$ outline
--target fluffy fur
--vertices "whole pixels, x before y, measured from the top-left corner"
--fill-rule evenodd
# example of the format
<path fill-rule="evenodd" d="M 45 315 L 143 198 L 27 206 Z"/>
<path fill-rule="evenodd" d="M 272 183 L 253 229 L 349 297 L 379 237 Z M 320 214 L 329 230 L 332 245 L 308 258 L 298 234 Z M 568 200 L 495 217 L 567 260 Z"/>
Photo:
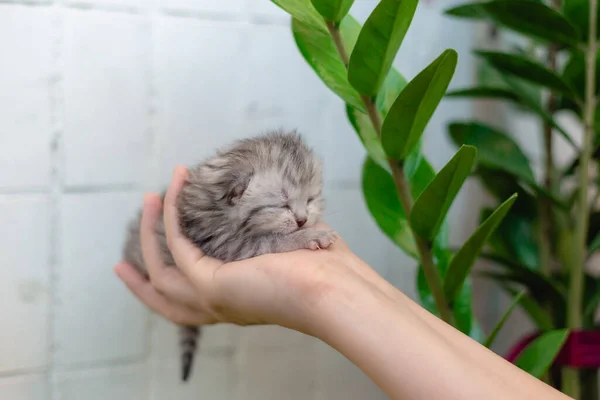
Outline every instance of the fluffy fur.
<path fill-rule="evenodd" d="M 268 253 L 279 253 L 302 249 L 313 249 L 328 248 L 336 239 L 335 232 L 313 229 L 313 225 L 318 221 L 324 206 L 322 194 L 322 167 L 320 161 L 297 133 L 274 132 L 253 138 L 240 140 L 198 165 L 190 169 L 188 179 L 178 198 L 178 210 L 182 232 L 208 255 L 227 262 L 244 259 Z M 191 371 L 197 339 L 200 333 L 199 327 L 181 327 L 180 342 L 182 353 L 182 380 L 187 380 Z M 129 225 L 129 233 L 124 250 L 124 259 L 145 272 L 139 237 L 140 215 Z M 164 226 L 161 219 L 156 227 L 164 262 L 168 265 L 174 265 L 173 259 L 167 247 Z"/>

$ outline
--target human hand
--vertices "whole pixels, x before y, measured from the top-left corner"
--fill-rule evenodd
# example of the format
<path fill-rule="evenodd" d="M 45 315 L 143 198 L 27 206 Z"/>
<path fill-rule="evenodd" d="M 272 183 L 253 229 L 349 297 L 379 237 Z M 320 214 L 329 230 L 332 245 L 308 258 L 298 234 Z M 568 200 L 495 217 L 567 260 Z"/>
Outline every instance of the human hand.
<path fill-rule="evenodd" d="M 184 168 L 176 168 L 164 204 L 164 220 L 168 244 L 178 268 L 167 267 L 162 261 L 154 231 L 154 227 L 160 215 L 161 201 L 158 195 L 145 196 L 141 230 L 142 251 L 151 280 L 146 280 L 136 269 L 125 263 L 118 264 L 114 270 L 135 295 L 150 308 L 159 314 L 177 324 L 202 325 L 221 323 L 232 323 L 240 325 L 267 324 L 276 324 L 307 333 L 311 331 L 320 302 L 334 292 L 353 292 L 357 285 L 370 285 L 382 278 L 351 252 L 343 240 L 339 239 L 328 249 L 315 251 L 307 250 L 265 255 L 238 262 L 226 263 L 206 256 L 180 233 L 176 204 L 176 198 L 184 183 L 187 172 Z M 328 229 L 325 224 L 320 224 L 319 228 Z"/>

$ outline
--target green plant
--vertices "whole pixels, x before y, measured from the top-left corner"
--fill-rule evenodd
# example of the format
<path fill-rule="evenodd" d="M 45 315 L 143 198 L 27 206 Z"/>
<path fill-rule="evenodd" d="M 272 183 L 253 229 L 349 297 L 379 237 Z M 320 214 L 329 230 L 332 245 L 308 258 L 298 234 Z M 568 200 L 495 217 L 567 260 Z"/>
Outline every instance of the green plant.
<path fill-rule="evenodd" d="M 363 193 L 368 209 L 381 230 L 399 247 L 418 262 L 417 286 L 422 305 L 456 328 L 489 346 L 506 319 L 502 319 L 486 340 L 473 314 L 469 274 L 478 257 L 491 258 L 503 267 L 494 277 L 516 299 L 507 314 L 519 303 L 527 311 L 545 333 L 529 345 L 515 364 L 536 376 L 544 377 L 570 331 L 562 329 L 567 312 L 570 328 L 582 326 L 581 299 L 584 295 L 582 266 L 587 254 L 588 208 L 586 190 L 578 191 L 574 203 L 560 191 L 553 176 L 538 185 L 528 159 L 512 139 L 501 131 L 476 122 L 455 122 L 450 127 L 451 137 L 461 148 L 437 174 L 420 150 L 420 139 L 434 111 L 446 93 L 457 63 L 457 54 L 452 48 L 445 51 L 409 82 L 391 65 L 412 20 L 419 0 L 381 0 L 362 27 L 348 12 L 353 0 L 271 0 L 292 15 L 292 30 L 298 49 L 326 86 L 344 100 L 348 118 L 368 153 L 363 165 L 362 178 Z M 554 121 L 553 110 L 563 104 L 581 112 L 587 122 L 586 143 L 592 140 L 595 105 L 594 74 L 596 35 L 588 43 L 564 16 L 536 0 L 498 0 L 456 8 L 449 13 L 465 17 L 490 19 L 504 26 L 551 44 L 552 52 L 570 52 L 574 57 L 567 76 L 562 76 L 520 54 L 481 53 L 502 77 L 502 86 L 481 86 L 449 94 L 453 96 L 490 97 L 511 101 L 539 115 L 545 122 L 549 137 L 556 131 L 572 143 L 566 132 Z M 482 223 L 460 249 L 453 251 L 448 244 L 447 212 L 465 180 L 473 174 L 481 179 L 501 203 L 496 209 L 484 210 Z M 540 264 L 556 246 L 559 222 L 563 232 L 577 231 L 577 246 L 562 246 L 574 250 L 567 258 L 577 265 L 571 269 L 571 290 L 566 290 L 567 280 L 564 275 Z M 593 155 L 589 146 L 584 146 L 580 159 L 580 183 L 590 183 L 587 168 Z M 550 110 L 541 104 L 541 93 L 531 83 L 551 88 L 556 106 Z M 542 230 L 546 235 L 538 247 L 534 233 Z M 595 18 L 590 18 L 590 31 L 595 32 Z M 587 71 L 586 78 L 580 81 L 580 70 Z M 572 216 L 573 208 L 583 210 Z M 483 253 L 486 243 L 492 250 Z M 600 232 L 600 216 L 596 223 Z M 525 287 L 519 292 L 515 286 Z"/>
<path fill-rule="evenodd" d="M 524 307 L 540 330 L 567 328 L 574 330 L 596 329 L 594 317 L 600 295 L 600 283 L 585 273 L 585 264 L 600 242 L 599 210 L 596 202 L 599 191 L 598 180 L 590 178 L 598 168 L 600 140 L 597 109 L 599 84 L 596 61 L 598 56 L 597 0 L 551 0 L 547 2 L 530 0 L 495 0 L 490 2 L 465 4 L 446 11 L 450 16 L 486 21 L 499 31 L 506 30 L 517 32 L 528 50 L 517 48 L 510 51 L 476 51 L 488 76 L 476 86 L 447 93 L 453 97 L 492 98 L 516 105 L 516 112 L 527 113 L 541 120 L 544 149 L 543 177 L 535 179 L 528 159 L 506 132 L 475 121 L 457 121 L 449 125 L 451 139 L 459 146 L 466 144 L 475 145 L 480 152 L 479 166 L 474 174 L 500 202 L 509 190 L 519 192 L 521 199 L 502 222 L 490 242 L 491 251 L 487 254 L 501 268 L 501 272 L 488 275 L 510 294 L 515 295 L 515 286 L 525 287 L 528 301 L 536 307 Z M 586 373 L 583 392 L 578 370 L 566 368 L 562 372 L 562 384 L 557 381 L 551 382 L 575 398 L 598 399 L 594 373 Z M 555 119 L 557 111 L 568 111 L 575 114 L 583 123 L 583 143 L 577 146 Z M 557 134 L 561 135 L 575 150 L 574 162 L 566 169 L 557 168 L 554 158 Z M 558 62 L 567 59 L 563 67 Z"/>

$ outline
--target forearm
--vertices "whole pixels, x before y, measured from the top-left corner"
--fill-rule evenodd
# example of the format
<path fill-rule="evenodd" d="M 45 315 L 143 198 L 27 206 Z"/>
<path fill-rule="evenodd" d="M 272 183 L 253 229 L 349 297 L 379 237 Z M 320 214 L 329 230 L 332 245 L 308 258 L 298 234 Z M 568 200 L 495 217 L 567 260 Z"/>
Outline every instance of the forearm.
<path fill-rule="evenodd" d="M 510 398 L 514 400 L 535 398 L 554 399 L 565 399 L 566 397 L 548 386 L 526 374 L 430 314 L 403 295 L 381 290 L 377 285 L 366 283 L 360 287 L 343 288 L 323 301 L 316 319 L 321 327 L 316 329 L 317 336 L 338 350 L 359 367 L 392 399 L 454 399 L 469 400 Z"/>

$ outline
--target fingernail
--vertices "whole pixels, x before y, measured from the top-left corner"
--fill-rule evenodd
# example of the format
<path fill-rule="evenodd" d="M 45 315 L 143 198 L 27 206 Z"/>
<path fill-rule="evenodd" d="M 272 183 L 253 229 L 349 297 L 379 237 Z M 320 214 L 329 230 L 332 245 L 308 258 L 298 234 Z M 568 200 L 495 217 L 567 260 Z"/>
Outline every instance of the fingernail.
<path fill-rule="evenodd" d="M 153 202 L 156 197 L 156 194 L 154 193 L 145 193 L 143 197 L 143 204 L 145 205 L 149 205 Z"/>
<path fill-rule="evenodd" d="M 187 169 L 185 166 L 179 165 L 175 167 L 173 175 L 174 177 L 178 175 L 180 175 L 184 177 L 184 178 L 187 177 Z"/>

